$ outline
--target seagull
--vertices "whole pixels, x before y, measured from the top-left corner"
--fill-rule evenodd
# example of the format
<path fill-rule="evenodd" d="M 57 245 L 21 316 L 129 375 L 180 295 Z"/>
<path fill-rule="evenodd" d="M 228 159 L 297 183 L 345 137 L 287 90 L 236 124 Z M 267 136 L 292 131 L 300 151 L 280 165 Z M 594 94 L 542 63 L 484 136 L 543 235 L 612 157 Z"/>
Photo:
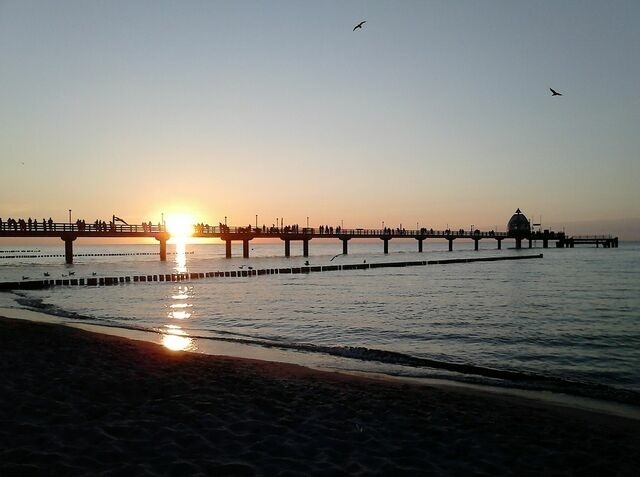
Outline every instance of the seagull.
<path fill-rule="evenodd" d="M 362 29 L 362 25 L 367 22 L 365 21 L 363 21 L 361 22 L 354 27 L 353 30 L 354 31 L 359 28 Z"/>
<path fill-rule="evenodd" d="M 22 280 L 26 280 L 30 278 L 27 276 L 22 276 Z"/>
<path fill-rule="evenodd" d="M 98 274 L 96 272 L 92 272 L 92 276 L 96 276 Z"/>
<path fill-rule="evenodd" d="M 50 273 L 48 272 L 44 272 L 44 276 L 47 277 L 51 276 L 50 275 Z"/>
<path fill-rule="evenodd" d="M 307 259 L 304 263 L 305 266 L 308 266 L 309 265 L 309 261 Z"/>
<path fill-rule="evenodd" d="M 562 96 L 562 94 L 558 92 L 551 88 L 549 88 L 552 93 L 552 96 Z"/>
<path fill-rule="evenodd" d="M 69 275 L 71 276 L 75 275 L 75 272 L 71 272 L 70 270 Z"/>

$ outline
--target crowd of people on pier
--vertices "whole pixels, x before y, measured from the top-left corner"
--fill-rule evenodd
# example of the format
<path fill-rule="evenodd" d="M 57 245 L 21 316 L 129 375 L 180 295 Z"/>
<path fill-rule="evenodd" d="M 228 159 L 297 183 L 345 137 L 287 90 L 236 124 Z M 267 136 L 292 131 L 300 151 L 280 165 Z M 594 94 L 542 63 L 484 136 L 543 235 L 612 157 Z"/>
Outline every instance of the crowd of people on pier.
<path fill-rule="evenodd" d="M 80 232 L 90 231 L 93 232 L 113 232 L 118 230 L 115 223 L 116 222 L 97 219 L 92 223 L 87 224 L 84 219 L 77 219 L 73 224 L 65 223 L 55 223 L 52 218 L 39 220 L 29 217 L 28 219 L 18 218 L 20 219 L 9 218 L 4 220 L 0 217 L 0 231 L 18 231 L 22 232 L 35 231 L 47 232 L 50 231 L 67 231 L 71 229 Z M 142 223 L 142 232 L 154 232 L 152 222 Z M 133 228 L 137 231 L 139 226 L 125 226 L 127 232 Z M 157 230 L 161 230 L 161 225 L 158 223 Z"/>
<path fill-rule="evenodd" d="M 43 218 L 41 222 L 30 217 L 26 220 L 21 218 L 17 219 L 9 218 L 5 221 L 0 217 L 0 230 L 13 231 L 32 231 L 39 230 L 41 231 L 54 230 L 55 225 L 51 217 L 47 220 Z"/>
<path fill-rule="evenodd" d="M 72 229 L 81 232 L 89 231 L 94 232 L 114 232 L 119 230 L 114 221 L 105 221 L 97 218 L 92 224 L 88 224 L 82 219 L 77 219 L 74 224 L 62 223 L 55 223 L 52 218 L 39 220 L 30 218 L 26 219 L 17 219 L 9 218 L 4 220 L 0 217 L 0 231 L 61 231 L 69 230 L 69 225 L 75 225 Z M 279 234 L 316 234 L 315 228 L 305 227 L 301 228 L 298 224 L 287 225 L 285 226 L 272 224 L 271 228 L 263 224 L 261 228 L 250 225 L 243 227 L 230 227 L 220 222 L 217 226 L 210 226 L 209 224 L 199 223 L 194 226 L 194 232 L 198 234 L 253 233 L 258 234 L 262 233 Z M 434 232 L 433 228 L 428 229 L 424 227 L 419 229 L 419 234 L 426 235 L 438 234 L 459 236 L 472 235 L 495 236 L 494 230 L 482 233 L 478 229 L 468 232 L 463 229 L 455 230 L 447 229 L 443 231 Z M 393 236 L 416 235 L 415 229 L 409 231 L 401 227 L 394 228 L 384 227 L 381 234 Z M 339 226 L 320 225 L 317 230 L 320 235 L 333 235 L 343 233 L 343 228 Z M 151 232 L 162 231 L 163 226 L 159 224 L 155 226 L 150 221 L 141 223 L 142 232 Z M 137 225 L 129 225 L 125 223 L 126 231 L 139 230 Z M 359 232 L 366 229 L 355 229 Z"/>
<path fill-rule="evenodd" d="M 360 235 L 377 235 L 379 234 L 393 236 L 435 235 L 456 236 L 483 235 L 481 236 L 495 236 L 494 230 L 487 232 L 481 232 L 477 229 L 471 231 L 467 231 L 462 228 L 456 230 L 452 230 L 448 228 L 442 231 L 436 231 L 432 228 L 423 227 L 415 230 L 408 230 L 403 227 L 385 227 L 381 230 L 372 230 L 360 228 L 344 230 L 341 226 L 335 226 L 321 225 L 317 228 L 307 227 L 302 228 L 297 224 L 282 226 L 277 226 L 273 223 L 271 227 L 264 225 L 260 227 L 249 225 L 245 227 L 230 227 L 220 222 L 217 226 L 210 226 L 209 224 L 199 223 L 195 225 L 195 232 L 199 234 L 253 233 L 256 234 L 264 233 L 275 234 L 306 234 L 337 235 L 342 233 Z"/>
<path fill-rule="evenodd" d="M 276 226 L 274 223 L 270 228 L 264 224 L 260 227 L 256 227 L 249 224 L 245 227 L 234 227 L 233 230 L 225 224 L 220 223 L 216 226 L 210 226 L 209 224 L 199 223 L 194 226 L 195 233 L 200 234 L 206 234 L 245 233 L 296 234 L 315 234 L 317 229 L 308 227 L 301 227 L 297 224 L 282 226 Z M 342 230 L 341 226 L 334 227 L 326 225 L 321 225 L 318 229 L 319 234 L 339 234 Z"/>

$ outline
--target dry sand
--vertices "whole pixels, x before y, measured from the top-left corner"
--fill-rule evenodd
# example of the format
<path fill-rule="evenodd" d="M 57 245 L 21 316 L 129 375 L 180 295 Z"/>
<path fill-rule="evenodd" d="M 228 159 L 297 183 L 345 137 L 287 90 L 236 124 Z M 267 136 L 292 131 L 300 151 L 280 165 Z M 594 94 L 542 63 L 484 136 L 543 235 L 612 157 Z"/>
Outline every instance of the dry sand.
<path fill-rule="evenodd" d="M 640 421 L 568 409 L 500 395 L 376 380 L 312 370 L 294 365 L 168 351 L 158 345 L 92 333 L 63 326 L 0 318 L 0 475 L 266 475 L 548 475 L 638 475 L 640 467 Z"/>

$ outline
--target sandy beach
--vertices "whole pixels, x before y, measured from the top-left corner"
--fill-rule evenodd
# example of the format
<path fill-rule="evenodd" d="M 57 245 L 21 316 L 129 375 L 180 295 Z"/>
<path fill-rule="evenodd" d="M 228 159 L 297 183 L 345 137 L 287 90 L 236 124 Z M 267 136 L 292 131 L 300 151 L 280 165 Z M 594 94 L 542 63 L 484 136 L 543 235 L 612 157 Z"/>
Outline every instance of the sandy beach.
<path fill-rule="evenodd" d="M 0 370 L 2 378 L 0 397 L 0 475 L 268 475 L 540 475 L 545 474 L 636 475 L 640 466 L 640 421 L 544 404 L 540 402 L 461 389 L 415 385 L 318 371 L 294 365 L 172 351 L 155 344 L 87 332 L 64 326 L 0 318 Z"/>

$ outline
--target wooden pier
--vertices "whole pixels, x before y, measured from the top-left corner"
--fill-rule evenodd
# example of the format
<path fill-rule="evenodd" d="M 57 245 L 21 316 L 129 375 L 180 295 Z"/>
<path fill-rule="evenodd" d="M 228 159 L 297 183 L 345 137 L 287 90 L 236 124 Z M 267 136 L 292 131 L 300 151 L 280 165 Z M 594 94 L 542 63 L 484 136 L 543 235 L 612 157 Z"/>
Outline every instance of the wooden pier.
<path fill-rule="evenodd" d="M 3 221 L 0 225 L 0 237 L 59 238 L 64 241 L 65 251 L 65 260 L 67 264 L 73 263 L 73 242 L 79 238 L 155 238 L 160 244 L 160 261 L 166 261 L 166 244 L 170 237 L 164 226 L 160 225 L 156 226 L 144 224 L 140 225 L 124 225 L 106 224 L 98 225 L 94 224 L 60 223 L 49 222 L 17 224 L 13 226 Z"/>
<path fill-rule="evenodd" d="M 417 243 L 417 251 L 422 253 L 424 241 L 428 239 L 447 240 L 449 252 L 453 250 L 453 242 L 458 239 L 468 239 L 474 241 L 474 250 L 479 250 L 479 240 L 495 240 L 498 249 L 502 249 L 502 241 L 506 239 L 513 239 L 515 243 L 515 248 L 520 249 L 524 240 L 531 249 L 534 240 L 541 240 L 544 248 L 548 248 L 549 242 L 565 240 L 564 234 L 548 231 L 541 233 L 533 233 L 526 237 L 512 236 L 506 232 L 484 231 L 476 230 L 472 231 L 458 230 L 436 230 L 423 228 L 414 230 L 402 229 L 368 229 L 358 228 L 354 229 L 332 228 L 324 229 L 312 228 L 292 229 L 287 227 L 283 228 L 264 228 L 215 226 L 196 226 L 193 237 L 202 238 L 218 238 L 226 243 L 226 257 L 231 258 L 232 243 L 241 241 L 243 245 L 243 258 L 249 258 L 249 241 L 256 239 L 281 239 L 284 243 L 284 256 L 289 258 L 291 251 L 291 242 L 302 242 L 302 256 L 309 257 L 309 242 L 313 239 L 336 239 L 342 241 L 342 254 L 348 254 L 348 242 L 352 239 L 380 239 L 383 244 L 383 251 L 386 255 L 389 250 L 389 242 L 393 239 L 415 239 Z"/>
<path fill-rule="evenodd" d="M 601 246 L 604 248 L 618 248 L 618 237 L 607 236 L 603 235 L 594 235 L 592 236 L 576 236 L 566 237 L 564 240 L 557 242 L 557 247 L 561 248 L 565 247 L 572 248 L 576 245 L 596 245 L 596 249 Z"/>
<path fill-rule="evenodd" d="M 417 251 L 422 253 L 425 240 L 447 240 L 449 252 L 453 250 L 454 241 L 463 239 L 472 240 L 477 252 L 480 240 L 495 240 L 497 250 L 501 249 L 503 240 L 514 240 L 516 249 L 523 249 L 523 242 L 533 249 L 533 242 L 541 241 L 543 248 L 548 248 L 550 242 L 555 242 L 557 247 L 572 247 L 583 244 L 593 244 L 607 248 L 618 247 L 618 238 L 609 236 L 567 236 L 562 232 L 556 232 L 548 230 L 515 234 L 506 232 L 472 230 L 437 230 L 424 228 L 411 230 L 397 228 L 371 229 L 358 228 L 354 229 L 346 229 L 339 227 L 301 228 L 293 226 L 266 228 L 195 225 L 192 236 L 196 238 L 221 239 L 225 244 L 226 258 L 232 258 L 232 242 L 243 242 L 243 257 L 249 258 L 250 241 L 258 239 L 278 239 L 283 242 L 285 258 L 291 256 L 291 242 L 301 242 L 303 256 L 308 258 L 310 241 L 314 239 L 330 239 L 342 241 L 342 254 L 348 254 L 348 242 L 353 239 L 381 239 L 385 255 L 389 252 L 389 242 L 394 239 L 414 239 L 417 243 Z M 73 242 L 79 238 L 153 238 L 159 242 L 161 261 L 166 261 L 167 252 L 166 245 L 171 235 L 163 225 L 141 224 L 143 225 L 99 224 L 38 222 L 28 223 L 23 221 L 19 224 L 0 222 L 0 237 L 59 238 L 64 242 L 66 263 L 73 264 Z"/>

